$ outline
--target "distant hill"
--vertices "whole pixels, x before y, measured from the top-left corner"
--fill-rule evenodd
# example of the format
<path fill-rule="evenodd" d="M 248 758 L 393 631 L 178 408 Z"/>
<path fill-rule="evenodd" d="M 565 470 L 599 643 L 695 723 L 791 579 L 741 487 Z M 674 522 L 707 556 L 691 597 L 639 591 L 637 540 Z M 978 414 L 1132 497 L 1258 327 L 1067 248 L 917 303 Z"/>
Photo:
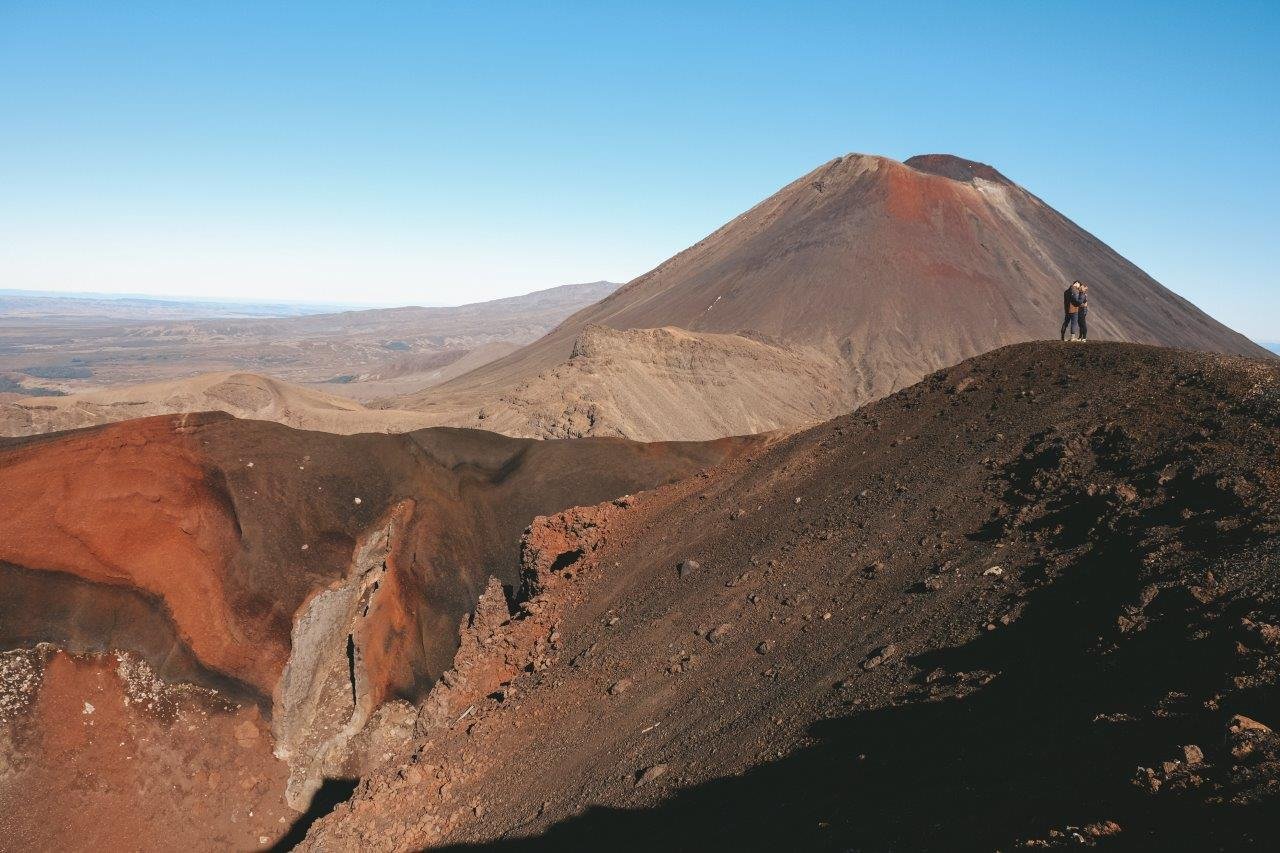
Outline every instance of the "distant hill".
<path fill-rule="evenodd" d="M 300 316 L 343 310 L 348 306 L 299 303 L 220 300 L 121 294 L 0 289 L 0 316 L 12 318 L 22 316 L 46 319 L 53 317 L 76 317 L 138 321 L 143 319 L 162 320 L 232 317 L 279 317 Z"/>
<path fill-rule="evenodd" d="M 0 410 L 0 421 L 7 430 L 21 423 L 25 431 L 47 429 L 46 421 L 66 425 L 64 414 L 82 425 L 132 416 L 112 402 L 155 403 L 146 413 L 192 410 L 172 407 L 177 399 L 202 400 L 209 375 L 256 375 L 252 381 L 280 389 L 288 385 L 313 385 L 308 393 L 362 400 L 423 389 L 473 369 L 539 338 L 573 313 L 611 293 L 618 285 L 606 281 L 556 287 L 515 297 L 453 307 L 407 307 L 282 317 L 157 317 L 147 312 L 200 311 L 208 306 L 140 300 L 33 299 L 20 310 L 0 309 L 0 399 L 15 402 L 17 396 L 67 396 L 61 409 Z M 322 428 L 324 422 L 292 409 L 287 422 Z M 167 405 L 145 397 L 150 392 L 163 393 Z M 418 426 L 427 419 L 419 412 L 411 421 Z M 187 391 L 174 384 L 195 381 Z M 303 388 L 286 396 L 307 397 Z M 248 414 L 213 403 L 210 407 Z"/>

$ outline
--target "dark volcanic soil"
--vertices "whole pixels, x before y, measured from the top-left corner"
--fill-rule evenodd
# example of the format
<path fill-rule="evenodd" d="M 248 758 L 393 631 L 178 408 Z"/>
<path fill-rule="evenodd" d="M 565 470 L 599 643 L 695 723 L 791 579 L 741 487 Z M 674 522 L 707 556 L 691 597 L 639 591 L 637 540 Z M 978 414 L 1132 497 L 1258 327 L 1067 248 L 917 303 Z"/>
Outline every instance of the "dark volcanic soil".
<path fill-rule="evenodd" d="M 479 844 L 501 849 L 654 849 L 1011 850 L 1021 845 L 1212 850 L 1269 847 L 1280 829 L 1280 690 L 1280 584 L 1275 557 L 1280 540 L 1280 369 L 1269 363 L 1130 345 L 1054 344 L 1011 346 L 945 371 L 876 404 L 691 480 L 622 501 L 540 519 L 524 537 L 524 599 L 512 619 L 495 588 L 470 623 L 453 672 L 434 690 L 418 720 L 418 733 L 307 836 L 308 848 L 329 851 Z"/>

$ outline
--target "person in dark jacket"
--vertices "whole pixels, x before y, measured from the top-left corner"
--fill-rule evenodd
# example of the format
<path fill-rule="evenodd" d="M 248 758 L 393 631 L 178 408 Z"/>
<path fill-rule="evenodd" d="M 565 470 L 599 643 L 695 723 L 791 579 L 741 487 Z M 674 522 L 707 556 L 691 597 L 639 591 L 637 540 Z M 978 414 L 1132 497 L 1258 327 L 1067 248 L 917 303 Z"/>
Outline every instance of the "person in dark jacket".
<path fill-rule="evenodd" d="M 1087 287 L 1077 280 L 1073 282 L 1071 286 L 1064 291 L 1064 312 L 1065 316 L 1060 333 L 1062 340 L 1087 340 L 1086 318 L 1087 314 Z"/>
<path fill-rule="evenodd" d="M 1076 282 L 1080 287 L 1080 302 L 1077 314 L 1079 331 L 1079 335 L 1077 340 L 1082 342 L 1087 341 L 1088 290 L 1088 286 L 1080 282 Z"/>

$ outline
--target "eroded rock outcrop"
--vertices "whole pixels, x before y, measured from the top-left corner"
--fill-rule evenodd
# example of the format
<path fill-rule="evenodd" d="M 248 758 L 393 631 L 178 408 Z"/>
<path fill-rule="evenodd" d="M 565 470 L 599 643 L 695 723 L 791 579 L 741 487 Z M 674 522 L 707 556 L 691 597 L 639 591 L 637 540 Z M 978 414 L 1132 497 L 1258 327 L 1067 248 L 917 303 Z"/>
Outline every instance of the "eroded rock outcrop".
<path fill-rule="evenodd" d="M 477 747 L 470 735 L 499 726 L 520 713 L 521 694 L 535 688 L 554 665 L 563 665 L 559 623 L 577 606 L 589 583 L 605 572 L 595 557 L 625 513 L 637 505 L 637 498 L 629 497 L 589 507 L 575 507 L 552 516 L 538 517 L 520 538 L 521 587 L 513 596 L 497 578 L 491 578 L 474 611 L 461 621 L 458 631 L 460 642 L 453 664 L 435 685 L 419 711 L 414 742 L 404 744 L 369 777 L 361 794 L 361 805 L 377 802 L 375 810 L 395 809 L 397 803 L 413 799 L 412 814 L 370 827 L 363 818 L 354 822 L 350 833 L 341 821 L 331 822 L 309 842 L 315 849 L 409 849 L 433 844 L 484 810 L 482 803 L 459 795 L 503 761 L 504 756 Z"/>

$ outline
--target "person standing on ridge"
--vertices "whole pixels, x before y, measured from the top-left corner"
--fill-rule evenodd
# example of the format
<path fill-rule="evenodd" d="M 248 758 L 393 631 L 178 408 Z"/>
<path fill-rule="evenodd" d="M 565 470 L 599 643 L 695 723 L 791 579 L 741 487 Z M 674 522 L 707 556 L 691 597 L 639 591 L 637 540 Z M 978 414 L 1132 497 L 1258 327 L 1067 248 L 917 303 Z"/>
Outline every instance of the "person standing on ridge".
<path fill-rule="evenodd" d="M 1079 285 L 1080 302 L 1077 314 L 1078 319 L 1079 333 L 1077 340 L 1082 342 L 1087 341 L 1088 288 L 1088 286 L 1078 281 L 1074 283 Z"/>
<path fill-rule="evenodd" d="M 1060 336 L 1063 341 L 1077 339 L 1077 329 L 1079 329 L 1079 339 L 1083 340 L 1086 336 L 1086 328 L 1084 322 L 1087 300 L 1086 289 L 1082 283 L 1076 280 L 1064 292 L 1064 311 L 1065 317 L 1061 329 Z"/>

